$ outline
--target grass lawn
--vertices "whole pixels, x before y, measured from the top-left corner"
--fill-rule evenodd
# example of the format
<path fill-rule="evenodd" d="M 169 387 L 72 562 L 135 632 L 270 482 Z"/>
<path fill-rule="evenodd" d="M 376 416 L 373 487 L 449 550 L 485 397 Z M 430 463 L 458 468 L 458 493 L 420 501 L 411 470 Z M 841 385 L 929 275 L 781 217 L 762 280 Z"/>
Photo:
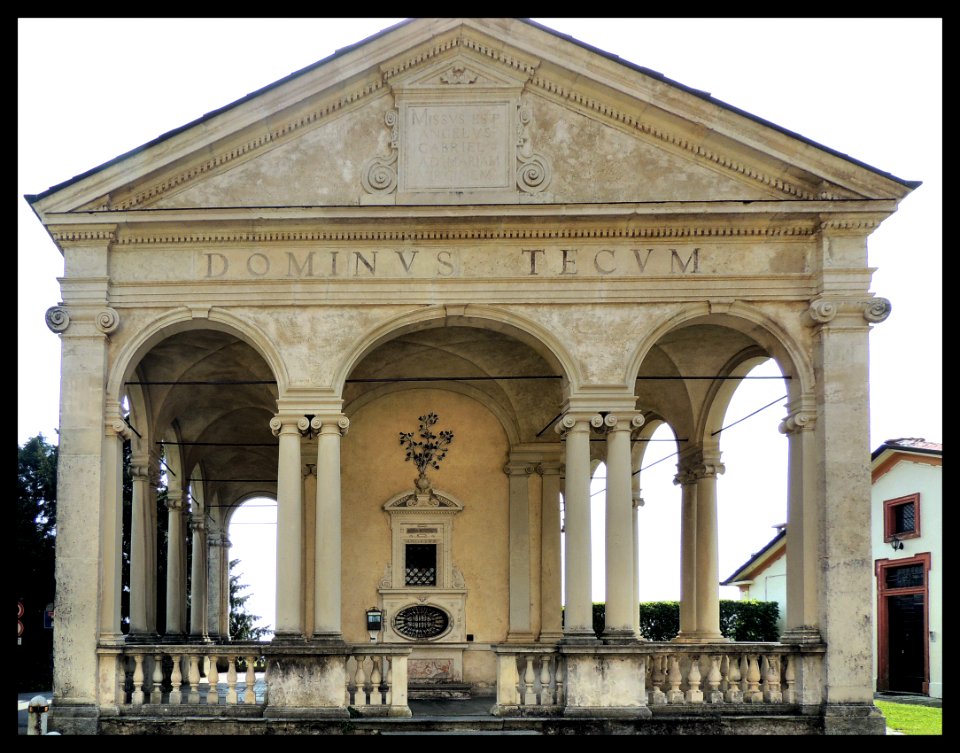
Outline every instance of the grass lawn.
<path fill-rule="evenodd" d="M 942 708 L 936 708 L 917 705 L 902 704 L 882 701 L 875 701 L 875 705 L 882 711 L 887 721 L 887 726 L 906 735 L 942 735 Z"/>

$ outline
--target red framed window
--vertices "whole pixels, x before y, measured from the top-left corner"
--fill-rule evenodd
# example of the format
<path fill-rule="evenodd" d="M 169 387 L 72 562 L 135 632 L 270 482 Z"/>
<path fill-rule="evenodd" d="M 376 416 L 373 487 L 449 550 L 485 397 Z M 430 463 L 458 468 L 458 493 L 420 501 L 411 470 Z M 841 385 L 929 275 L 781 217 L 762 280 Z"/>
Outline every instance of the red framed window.
<path fill-rule="evenodd" d="M 920 536 L 920 493 L 915 493 L 910 495 L 883 501 L 884 541 L 889 543 L 895 537 L 900 539 L 915 538 Z"/>

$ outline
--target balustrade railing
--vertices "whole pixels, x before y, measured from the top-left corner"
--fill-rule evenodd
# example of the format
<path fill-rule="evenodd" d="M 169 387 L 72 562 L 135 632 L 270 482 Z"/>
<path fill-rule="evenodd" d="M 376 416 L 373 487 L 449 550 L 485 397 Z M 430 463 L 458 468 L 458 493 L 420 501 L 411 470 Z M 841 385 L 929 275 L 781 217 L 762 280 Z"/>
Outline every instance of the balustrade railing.
<path fill-rule="evenodd" d="M 407 702 L 407 657 L 409 650 L 403 650 L 399 653 L 394 649 L 383 647 L 354 647 L 346 660 L 345 704 L 363 715 L 378 716 L 410 716 L 410 711 Z"/>
<path fill-rule="evenodd" d="M 182 706 L 252 707 L 265 704 L 265 684 L 257 678 L 256 666 L 263 663 L 262 644 L 237 644 L 233 645 L 127 645 L 112 651 L 101 652 L 102 675 L 109 681 L 111 663 L 116 676 L 114 694 L 116 706 L 124 708 L 165 705 Z"/>
<path fill-rule="evenodd" d="M 565 702 L 565 689 L 566 675 L 564 658 L 555 647 L 497 647 L 498 661 L 497 704 L 498 712 L 502 714 L 516 713 L 523 714 L 549 714 L 561 711 Z"/>
<path fill-rule="evenodd" d="M 792 704 L 800 702 L 796 685 L 798 654 L 788 646 L 776 644 L 738 644 L 734 643 L 692 647 L 652 646 L 646 664 L 646 686 L 649 706 L 692 704 Z"/>

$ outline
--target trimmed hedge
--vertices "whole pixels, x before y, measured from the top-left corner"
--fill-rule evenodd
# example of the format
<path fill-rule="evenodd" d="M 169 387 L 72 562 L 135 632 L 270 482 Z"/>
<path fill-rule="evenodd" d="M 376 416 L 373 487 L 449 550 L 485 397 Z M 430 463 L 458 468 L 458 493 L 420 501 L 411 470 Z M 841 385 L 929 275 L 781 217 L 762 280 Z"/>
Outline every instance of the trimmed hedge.
<path fill-rule="evenodd" d="M 720 600 L 720 627 L 722 635 L 735 641 L 753 641 L 774 642 L 779 640 L 777 621 L 779 617 L 779 608 L 777 602 L 764 602 L 753 600 Z M 661 601 L 640 603 L 640 632 L 645 639 L 656 641 L 669 641 L 679 633 L 679 601 Z M 602 634 L 605 624 L 605 603 L 593 603 L 593 628 L 598 637 Z"/>

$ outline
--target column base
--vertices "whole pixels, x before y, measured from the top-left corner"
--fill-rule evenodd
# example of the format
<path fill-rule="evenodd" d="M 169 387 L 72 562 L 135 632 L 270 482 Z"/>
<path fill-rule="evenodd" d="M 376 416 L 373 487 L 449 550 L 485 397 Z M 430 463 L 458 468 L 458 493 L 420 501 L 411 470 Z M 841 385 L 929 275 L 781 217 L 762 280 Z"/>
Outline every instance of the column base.
<path fill-rule="evenodd" d="M 155 644 L 160 641 L 160 637 L 158 633 L 154 632 L 140 632 L 136 633 L 130 632 L 125 637 L 125 643 L 130 644 L 142 645 L 147 644 Z"/>
<path fill-rule="evenodd" d="M 275 633 L 274 636 L 270 641 L 271 645 L 291 646 L 292 645 L 307 645 L 307 638 L 301 634 L 297 633 Z"/>
<path fill-rule="evenodd" d="M 825 704 L 823 711 L 824 735 L 886 735 L 886 721 L 879 709 L 871 704 Z"/>
<path fill-rule="evenodd" d="M 646 640 L 629 629 L 612 629 L 610 630 L 605 630 L 601 636 L 602 643 L 612 645 L 623 645 L 640 643 Z"/>
<path fill-rule="evenodd" d="M 346 646 L 346 643 L 340 633 L 313 633 L 308 641 L 312 644 L 321 644 L 325 646 Z"/>
<path fill-rule="evenodd" d="M 48 715 L 47 728 L 48 732 L 57 732 L 64 735 L 96 735 L 99 716 L 99 710 L 95 704 L 71 704 L 54 696 Z"/>
<path fill-rule="evenodd" d="M 728 643 L 731 639 L 724 637 L 720 632 L 714 633 L 691 632 L 678 634 L 675 638 L 671 640 L 671 643 Z"/>
<path fill-rule="evenodd" d="M 562 632 L 542 632 L 536 642 L 543 644 L 556 644 L 562 641 L 563 637 L 564 637 Z"/>
<path fill-rule="evenodd" d="M 590 631 L 564 633 L 562 638 L 559 644 L 572 645 L 585 645 L 600 644 L 601 642 L 592 630 Z"/>
<path fill-rule="evenodd" d="M 535 638 L 532 632 L 527 632 L 521 633 L 515 632 L 511 632 L 506 636 L 505 643 L 516 644 L 532 644 L 535 642 Z"/>

